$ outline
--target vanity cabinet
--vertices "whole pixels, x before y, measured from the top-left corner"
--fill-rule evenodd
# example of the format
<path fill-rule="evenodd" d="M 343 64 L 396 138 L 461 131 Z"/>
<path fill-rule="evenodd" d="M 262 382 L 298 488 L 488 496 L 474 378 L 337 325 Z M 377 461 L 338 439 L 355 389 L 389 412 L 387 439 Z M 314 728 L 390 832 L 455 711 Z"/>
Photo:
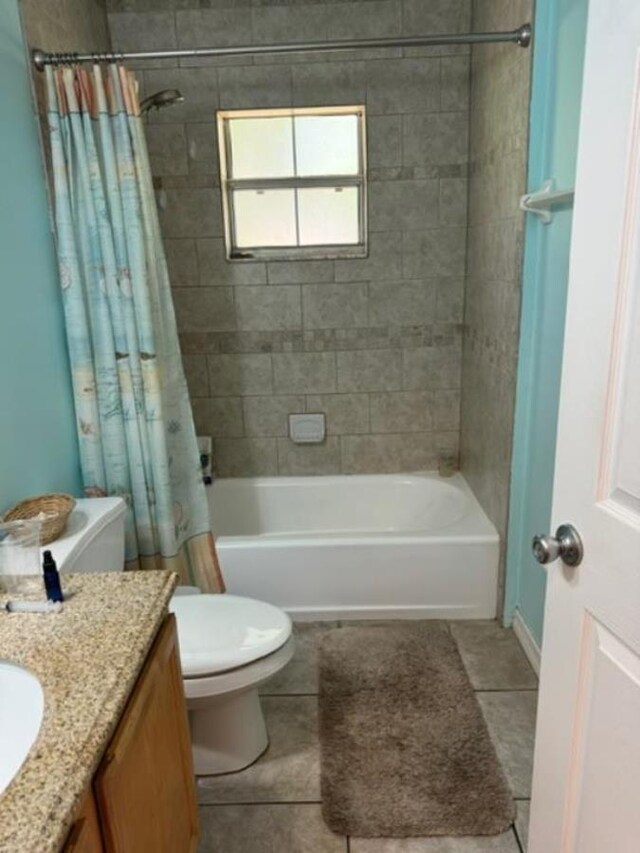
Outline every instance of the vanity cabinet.
<path fill-rule="evenodd" d="M 64 853 L 103 853 L 104 849 L 101 830 L 94 796 L 90 789 L 85 795 L 77 816 L 64 848 Z"/>
<path fill-rule="evenodd" d="M 178 650 L 175 617 L 169 614 L 159 632 L 118 726 L 95 775 L 93 785 L 101 841 L 73 847 L 73 828 L 64 853 L 152 853 L 191 853 L 196 850 L 199 832 L 197 806 L 190 740 Z"/>

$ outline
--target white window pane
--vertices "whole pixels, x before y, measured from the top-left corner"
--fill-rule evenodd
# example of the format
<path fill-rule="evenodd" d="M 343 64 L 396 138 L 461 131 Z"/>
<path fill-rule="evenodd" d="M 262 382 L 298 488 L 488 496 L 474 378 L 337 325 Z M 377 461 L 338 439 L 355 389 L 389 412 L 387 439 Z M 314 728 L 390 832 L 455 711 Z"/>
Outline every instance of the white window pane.
<path fill-rule="evenodd" d="M 355 244 L 359 243 L 359 192 L 357 187 L 329 188 L 298 189 L 298 200 L 300 241 L 300 245 L 332 245 Z"/>
<path fill-rule="evenodd" d="M 293 141 L 292 134 L 292 119 L 288 117 L 275 117 L 273 118 L 262 118 L 230 119 L 229 124 L 229 133 L 231 145 L 231 179 L 254 178 L 289 177 L 294 175 Z"/>
<path fill-rule="evenodd" d="M 339 115 L 335 116 L 296 116 L 295 124 L 297 174 L 301 176 L 336 175 L 357 175 L 359 170 L 358 117 L 354 115 Z"/>
<path fill-rule="evenodd" d="M 295 246 L 297 241 L 296 236 L 295 207 L 295 190 L 291 189 L 276 190 L 237 190 L 232 193 L 235 225 L 235 245 L 239 248 L 265 246 Z"/>

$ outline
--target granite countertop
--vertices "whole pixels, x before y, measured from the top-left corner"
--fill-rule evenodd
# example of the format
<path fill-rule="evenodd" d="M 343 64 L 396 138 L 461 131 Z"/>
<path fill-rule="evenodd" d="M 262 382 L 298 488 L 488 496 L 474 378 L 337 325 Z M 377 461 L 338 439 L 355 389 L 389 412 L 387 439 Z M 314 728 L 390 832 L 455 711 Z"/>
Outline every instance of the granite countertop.
<path fill-rule="evenodd" d="M 0 797 L 0 853 L 48 853 L 61 850 L 83 795 L 89 785 L 118 722 L 164 616 L 178 576 L 164 571 L 125 573 L 94 573 L 61 576 L 66 600 L 61 613 L 29 614 L 0 612 L 0 658 L 22 665 L 38 677 L 44 692 L 44 713 L 39 735 L 21 769 Z M 8 596 L 0 596 L 1 608 Z"/>

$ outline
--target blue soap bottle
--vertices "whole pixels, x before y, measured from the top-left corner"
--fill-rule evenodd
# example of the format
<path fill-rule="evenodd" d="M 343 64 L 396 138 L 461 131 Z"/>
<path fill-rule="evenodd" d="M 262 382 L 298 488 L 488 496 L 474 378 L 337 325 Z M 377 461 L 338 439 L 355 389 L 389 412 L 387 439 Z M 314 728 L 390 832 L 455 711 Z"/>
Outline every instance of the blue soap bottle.
<path fill-rule="evenodd" d="M 60 579 L 56 564 L 52 556 L 51 551 L 45 550 L 43 557 L 43 576 L 47 599 L 54 602 L 61 602 L 64 600 L 60 582 Z"/>

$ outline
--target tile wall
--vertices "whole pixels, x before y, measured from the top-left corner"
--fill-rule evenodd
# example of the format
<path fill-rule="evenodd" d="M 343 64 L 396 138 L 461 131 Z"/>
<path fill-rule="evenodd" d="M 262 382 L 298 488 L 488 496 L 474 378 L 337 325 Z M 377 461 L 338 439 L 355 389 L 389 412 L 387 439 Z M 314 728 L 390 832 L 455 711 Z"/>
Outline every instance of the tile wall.
<path fill-rule="evenodd" d="M 25 36 L 30 48 L 40 48 L 49 52 L 80 51 L 110 51 L 110 40 L 106 10 L 106 0 L 35 0 L 21 0 L 21 10 Z M 46 112 L 44 97 L 44 74 L 33 69 L 33 73 L 38 107 L 41 118 Z"/>
<path fill-rule="evenodd" d="M 219 476 L 284 475 L 402 471 L 435 467 L 439 450 L 458 450 L 466 232 L 469 89 L 469 54 L 466 47 L 270 57 L 147 61 L 139 72 L 143 95 L 174 86 L 184 93 L 186 102 L 150 115 L 148 137 L 187 377 L 198 431 L 215 437 L 216 466 Z M 352 260 L 228 264 L 224 259 L 214 117 L 218 108 L 354 104 L 367 103 L 368 117 L 370 257 Z M 471 0 L 355 0 L 344 2 L 229 0 L 107 0 L 113 48 L 126 50 L 367 37 L 468 30 Z M 328 435 L 322 446 L 296 446 L 286 437 L 288 412 L 325 411 Z"/>
<path fill-rule="evenodd" d="M 472 51 L 472 72 L 470 120 L 469 217 L 462 376 L 461 437 L 462 470 L 482 506 L 499 531 L 503 545 L 506 537 L 518 344 L 524 215 L 518 209 L 519 196 L 525 192 L 526 178 L 531 50 L 517 50 L 511 45 L 475 46 Z M 532 19 L 532 0 L 516 0 L 508 4 L 500 0 L 473 0 L 473 26 L 475 30 L 512 29 Z"/>

